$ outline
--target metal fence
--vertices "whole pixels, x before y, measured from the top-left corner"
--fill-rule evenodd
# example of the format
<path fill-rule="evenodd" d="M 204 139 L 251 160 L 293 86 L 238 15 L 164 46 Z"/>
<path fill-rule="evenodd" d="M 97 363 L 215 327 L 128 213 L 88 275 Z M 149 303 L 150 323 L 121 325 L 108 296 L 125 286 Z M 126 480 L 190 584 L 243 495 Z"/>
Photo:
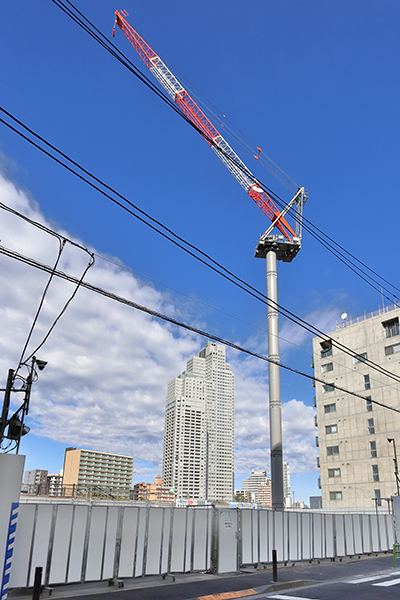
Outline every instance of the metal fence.
<path fill-rule="evenodd" d="M 236 572 L 242 565 L 272 562 L 272 549 L 277 550 L 278 561 L 297 561 L 340 557 L 391 550 L 394 540 L 393 516 L 389 514 L 327 514 L 309 511 L 244 510 L 223 508 L 183 508 L 139 506 L 111 503 L 82 504 L 82 502 L 58 503 L 50 502 L 20 504 L 10 583 L 10 587 L 28 587 L 33 585 L 35 566 L 43 567 L 44 583 L 49 585 L 78 582 L 211 570 L 217 573 Z"/>

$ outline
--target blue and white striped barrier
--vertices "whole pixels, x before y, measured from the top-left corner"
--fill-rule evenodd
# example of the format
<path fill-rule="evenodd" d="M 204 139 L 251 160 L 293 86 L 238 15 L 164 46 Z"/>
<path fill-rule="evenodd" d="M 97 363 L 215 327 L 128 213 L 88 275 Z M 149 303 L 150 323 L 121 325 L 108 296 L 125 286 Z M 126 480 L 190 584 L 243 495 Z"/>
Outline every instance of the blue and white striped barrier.
<path fill-rule="evenodd" d="M 10 518 L 6 545 L 6 549 L 3 572 L 2 576 L 0 600 L 7 600 L 8 591 L 11 569 L 12 559 L 14 548 L 16 531 L 18 514 L 19 507 L 19 503 L 12 503 L 11 508 Z"/>

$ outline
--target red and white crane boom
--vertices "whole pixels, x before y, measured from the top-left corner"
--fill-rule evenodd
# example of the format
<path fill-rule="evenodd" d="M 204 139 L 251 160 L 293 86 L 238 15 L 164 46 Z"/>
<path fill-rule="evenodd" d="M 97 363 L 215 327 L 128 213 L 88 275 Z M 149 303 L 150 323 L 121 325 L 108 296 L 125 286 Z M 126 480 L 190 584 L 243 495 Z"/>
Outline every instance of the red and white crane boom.
<path fill-rule="evenodd" d="M 127 15 L 126 11 L 115 11 L 115 22 L 120 28 L 154 76 L 183 113 L 200 131 L 212 149 L 248 194 L 256 203 L 272 222 L 272 228 L 276 227 L 287 240 L 292 242 L 294 237 L 298 238 L 299 232 L 295 233 L 269 196 L 262 188 L 250 171 L 206 116 L 162 60 L 128 22 L 126 19 Z M 292 201 L 285 210 L 285 214 L 293 204 Z M 115 26 L 112 34 L 115 35 Z"/>

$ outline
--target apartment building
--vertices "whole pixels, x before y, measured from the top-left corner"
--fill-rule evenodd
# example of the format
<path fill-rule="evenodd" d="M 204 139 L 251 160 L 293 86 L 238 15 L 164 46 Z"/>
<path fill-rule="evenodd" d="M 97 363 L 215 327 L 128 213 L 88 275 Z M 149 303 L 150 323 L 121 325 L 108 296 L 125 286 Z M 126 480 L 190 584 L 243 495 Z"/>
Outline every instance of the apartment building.
<path fill-rule="evenodd" d="M 337 324 L 337 329 L 325 337 L 313 339 L 313 360 L 315 377 L 323 381 L 315 383 L 316 424 L 318 428 L 316 443 L 319 448 L 320 483 L 323 508 L 347 507 L 352 508 L 374 508 L 386 503 L 398 490 L 395 473 L 397 464 L 396 445 L 400 449 L 400 332 L 399 326 L 400 305 L 393 305 L 354 319 L 345 318 Z M 337 345 L 341 344 L 353 352 L 347 353 Z"/>
<path fill-rule="evenodd" d="M 71 448 L 66 448 L 63 473 L 63 487 L 76 485 L 131 489 L 132 485 L 133 467 L 134 458 L 128 456 L 104 453 L 90 450 Z"/>

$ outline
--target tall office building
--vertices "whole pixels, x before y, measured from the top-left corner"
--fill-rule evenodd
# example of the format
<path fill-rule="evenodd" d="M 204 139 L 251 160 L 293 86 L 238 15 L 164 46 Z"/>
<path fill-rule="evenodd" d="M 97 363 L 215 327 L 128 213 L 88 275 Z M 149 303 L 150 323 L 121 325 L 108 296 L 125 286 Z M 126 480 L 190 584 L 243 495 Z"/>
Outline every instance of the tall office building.
<path fill-rule="evenodd" d="M 323 508 L 345 507 L 356 508 L 373 508 L 398 492 L 395 475 L 396 441 L 400 449 L 400 407 L 400 384 L 388 375 L 374 369 L 368 361 L 372 362 L 400 378 L 400 331 L 399 326 L 400 308 L 397 304 L 378 311 L 338 323 L 336 330 L 323 339 L 318 337 L 313 340 L 313 349 L 315 376 L 324 381 L 315 383 L 315 401 L 317 413 L 320 477 Z M 354 351 L 355 356 L 350 356 L 339 349 L 334 342 L 342 344 Z M 337 386 L 360 395 L 356 397 L 336 388 Z"/>
<path fill-rule="evenodd" d="M 289 462 L 284 462 L 283 465 L 283 488 L 284 502 L 285 508 L 290 508 L 292 503 L 291 496 L 290 473 Z"/>
<path fill-rule="evenodd" d="M 208 341 L 204 349 L 195 356 L 188 360 L 186 370 L 168 384 L 165 415 L 163 466 L 163 480 L 165 485 L 175 488 L 176 497 L 186 499 L 232 500 L 234 487 L 234 376 L 226 362 L 225 347 Z"/>

